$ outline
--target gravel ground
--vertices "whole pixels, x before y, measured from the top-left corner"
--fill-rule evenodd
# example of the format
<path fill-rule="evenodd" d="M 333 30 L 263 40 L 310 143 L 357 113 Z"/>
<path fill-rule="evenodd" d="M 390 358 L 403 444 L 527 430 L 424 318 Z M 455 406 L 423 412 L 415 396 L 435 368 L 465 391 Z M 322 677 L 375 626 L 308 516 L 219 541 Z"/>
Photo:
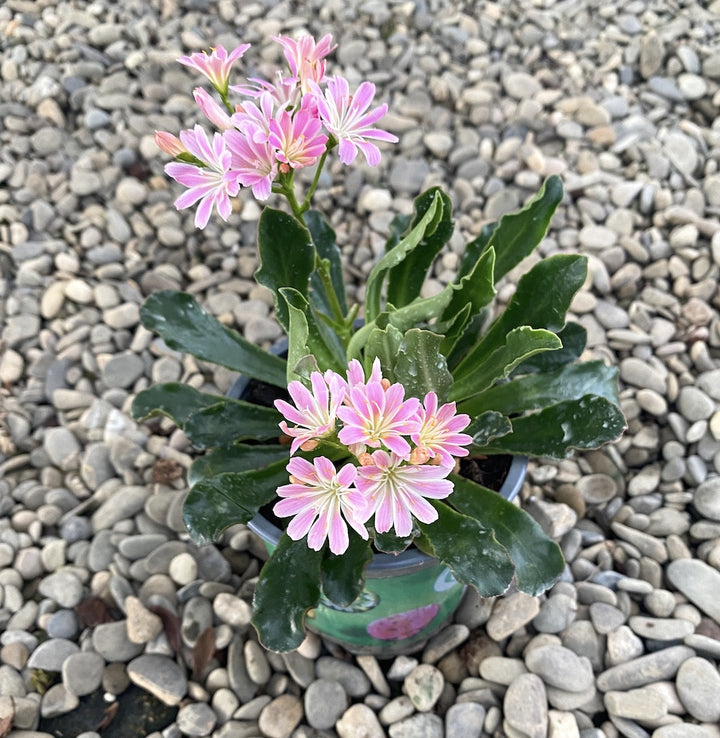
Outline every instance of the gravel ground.
<path fill-rule="evenodd" d="M 0 17 L 0 735 L 16 736 L 282 738 L 543 738 L 718 738 L 720 734 L 720 306 L 720 3 L 694 0 L 501 0 L 495 3 L 441 0 L 312 0 L 308 2 L 219 0 L 3 0 Z M 340 45 L 331 66 L 355 83 L 370 78 L 391 108 L 386 125 L 401 138 L 377 169 L 358 167 L 322 182 L 317 197 L 330 214 L 358 286 L 382 247 L 390 219 L 428 185 L 445 184 L 457 208 L 457 234 L 436 267 L 434 288 L 452 278 L 463 243 L 486 222 L 526 201 L 548 173 L 561 173 L 568 191 L 541 251 L 580 250 L 590 258 L 590 278 L 571 308 L 589 334 L 589 352 L 619 366 L 629 430 L 617 445 L 563 462 L 533 462 L 523 494 L 529 510 L 561 544 L 569 563 L 562 581 L 538 599 L 516 593 L 490 602 L 469 596 L 452 624 L 424 652 L 387 661 L 345 655 L 310 637 L 298 652 L 284 657 L 261 650 L 249 625 L 251 594 L 263 549 L 243 526 L 234 527 L 215 547 L 195 548 L 183 531 L 180 512 L 193 450 L 169 422 L 138 426 L 128 415 L 133 396 L 152 382 L 181 380 L 226 391 L 233 376 L 171 351 L 139 325 L 139 305 L 155 289 L 182 288 L 251 340 L 266 345 L 279 336 L 267 292 L 253 284 L 257 203 L 243 199 L 227 226 L 215 220 L 201 233 L 171 205 L 179 190 L 166 179 L 152 135 L 157 128 L 173 131 L 200 119 L 189 92 L 200 80 L 173 60 L 215 44 L 253 43 L 242 63 L 255 74 L 266 74 L 281 58 L 270 34 L 332 33 Z"/>

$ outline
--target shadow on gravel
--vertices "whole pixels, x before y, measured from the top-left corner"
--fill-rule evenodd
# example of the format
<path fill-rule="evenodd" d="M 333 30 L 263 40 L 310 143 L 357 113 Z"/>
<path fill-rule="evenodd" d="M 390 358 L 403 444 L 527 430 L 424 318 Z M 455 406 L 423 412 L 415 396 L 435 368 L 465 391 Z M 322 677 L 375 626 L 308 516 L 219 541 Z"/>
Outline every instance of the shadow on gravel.
<path fill-rule="evenodd" d="M 86 731 L 96 731 L 106 738 L 142 738 L 155 731 L 161 731 L 174 721 L 178 711 L 178 707 L 170 707 L 138 687 L 131 686 L 112 703 L 105 702 L 102 689 L 80 700 L 79 706 L 70 713 L 53 718 L 41 720 L 38 729 L 51 734 L 57 738 L 72 738 Z"/>

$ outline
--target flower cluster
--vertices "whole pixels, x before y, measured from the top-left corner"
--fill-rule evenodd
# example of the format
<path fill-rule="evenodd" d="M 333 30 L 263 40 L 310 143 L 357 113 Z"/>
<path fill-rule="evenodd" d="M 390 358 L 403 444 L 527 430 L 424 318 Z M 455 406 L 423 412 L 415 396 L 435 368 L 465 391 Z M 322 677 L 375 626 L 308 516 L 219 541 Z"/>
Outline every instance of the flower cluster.
<path fill-rule="evenodd" d="M 180 133 L 179 137 L 159 130 L 155 137 L 157 145 L 177 160 L 165 166 L 167 174 L 189 189 L 174 202 L 179 210 L 198 204 L 194 225 L 204 229 L 214 208 L 225 221 L 232 211 L 231 199 L 237 195 L 241 187 L 249 187 L 258 200 L 267 200 L 272 191 L 285 194 L 299 213 L 307 208 L 327 153 L 337 145 L 341 163 L 352 164 L 360 150 L 370 165 L 378 165 L 381 153 L 373 141 L 397 142 L 396 136 L 373 126 L 387 111 L 386 103 L 371 109 L 375 88 L 371 82 L 363 82 L 353 94 L 347 80 L 339 76 L 325 77 L 325 58 L 335 47 L 329 34 L 317 42 L 308 35 L 295 40 L 288 37 L 272 37 L 282 46 L 290 75 L 277 74 L 274 84 L 260 79 L 249 79 L 246 85 L 229 86 L 230 67 L 249 49 L 249 44 L 242 44 L 229 53 L 220 45 L 209 54 L 202 52 L 179 58 L 179 62 L 204 74 L 221 97 L 221 104 L 203 88 L 195 88 L 194 97 L 201 111 L 218 130 L 210 139 L 201 125 Z M 317 165 L 315 179 L 303 204 L 293 202 L 292 178 L 295 170 Z M 234 105 L 228 99 L 229 90 L 244 96 L 243 101 Z"/>
<path fill-rule="evenodd" d="M 446 478 L 453 469 L 456 458 L 467 455 L 471 437 L 463 432 L 471 418 L 456 413 L 455 402 L 439 406 L 435 392 L 427 393 L 422 403 L 416 398 L 405 398 L 405 388 L 382 377 L 379 359 L 375 359 L 370 376 L 366 379 L 357 359 L 350 362 L 346 379 L 331 370 L 311 373 L 311 391 L 298 381 L 291 382 L 288 387 L 292 403 L 277 399 L 275 404 L 286 420 L 280 424 L 282 431 L 291 438 L 290 483 L 277 489 L 281 499 L 273 509 L 279 517 L 295 516 L 286 529 L 293 541 L 307 535 L 309 547 L 319 551 L 327 538 L 331 552 L 341 555 L 349 545 L 348 524 L 364 539 L 368 539 L 367 522 L 374 516 L 373 528 L 380 534 L 394 529 L 396 536 L 407 537 L 413 530 L 413 516 L 425 524 L 437 520 L 437 511 L 425 498 L 444 499 L 452 493 L 453 483 Z M 350 460 L 338 469 L 326 456 L 317 456 L 311 461 L 293 455 L 299 450 L 314 451 L 321 441 L 341 449 Z"/>

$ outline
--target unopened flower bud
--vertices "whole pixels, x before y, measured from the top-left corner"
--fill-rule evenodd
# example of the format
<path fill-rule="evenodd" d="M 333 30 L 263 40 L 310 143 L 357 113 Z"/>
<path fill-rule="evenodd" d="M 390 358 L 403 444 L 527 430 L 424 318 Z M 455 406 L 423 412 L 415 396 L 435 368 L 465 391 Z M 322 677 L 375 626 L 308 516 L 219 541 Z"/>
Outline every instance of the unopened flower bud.
<path fill-rule="evenodd" d="M 309 452 L 314 450 L 318 445 L 318 441 L 314 439 L 309 439 L 300 445 L 301 450 Z"/>
<path fill-rule="evenodd" d="M 430 457 L 429 451 L 426 447 L 418 446 L 412 450 L 410 456 L 409 460 L 411 464 L 423 464 L 427 462 Z"/>
<path fill-rule="evenodd" d="M 386 378 L 383 377 L 381 380 L 381 385 L 384 390 L 388 390 L 391 385 L 391 382 Z"/>
<path fill-rule="evenodd" d="M 357 457 L 359 462 L 361 466 L 368 466 L 373 464 L 373 458 L 371 454 L 367 452 L 363 452 Z"/>
<path fill-rule="evenodd" d="M 188 151 L 179 138 L 168 132 L 162 131 L 156 131 L 154 137 L 156 145 L 163 151 L 171 156 L 176 157 Z"/>

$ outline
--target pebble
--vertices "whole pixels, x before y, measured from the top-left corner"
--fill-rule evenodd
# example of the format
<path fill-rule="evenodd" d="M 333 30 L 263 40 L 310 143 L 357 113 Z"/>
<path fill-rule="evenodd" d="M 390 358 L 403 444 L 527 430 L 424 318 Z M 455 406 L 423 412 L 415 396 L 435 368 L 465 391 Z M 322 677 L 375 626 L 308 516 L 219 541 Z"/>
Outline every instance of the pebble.
<path fill-rule="evenodd" d="M 613 666 L 598 675 L 596 681 L 597 687 L 603 691 L 619 690 L 621 691 L 636 687 L 641 687 L 656 681 L 673 678 L 681 664 L 695 653 L 685 646 L 672 646 L 653 653 L 638 657 L 632 661 Z"/>
<path fill-rule="evenodd" d="M 307 721 L 313 728 L 322 730 L 332 728 L 344 712 L 348 704 L 347 694 L 339 682 L 328 679 L 318 679 L 310 684 L 305 691 L 304 702 L 304 710 Z"/>
<path fill-rule="evenodd" d="M 217 717 L 211 707 L 205 703 L 201 702 L 184 705 L 178 712 L 176 719 L 176 724 L 182 734 L 189 736 L 207 736 L 211 734 L 217 722 Z"/>
<path fill-rule="evenodd" d="M 433 708 L 442 693 L 445 684 L 443 676 L 439 669 L 429 664 L 420 664 L 404 679 L 403 688 L 418 712 L 427 712 Z"/>
<path fill-rule="evenodd" d="M 71 655 L 62 664 L 62 678 L 64 686 L 69 693 L 79 697 L 91 694 L 100 687 L 105 667 L 105 660 L 99 654 L 91 652 L 82 652 Z"/>
<path fill-rule="evenodd" d="M 529 671 L 541 677 L 547 685 L 571 692 L 583 692 L 591 687 L 594 680 L 592 666 L 589 659 L 577 656 L 574 652 L 565 647 L 548 645 L 534 648 L 527 653 L 525 663 Z"/>
<path fill-rule="evenodd" d="M 678 695 L 684 706 L 692 717 L 702 722 L 716 724 L 720 721 L 720 674 L 717 667 L 708 660 L 697 657 L 691 657 L 682 663 L 677 672 L 676 683 Z"/>
<path fill-rule="evenodd" d="M 500 641 L 507 637 L 532 620 L 539 613 L 539 603 L 537 598 L 529 596 L 521 592 L 518 592 L 496 599 L 491 615 L 486 625 L 487 634 L 495 641 Z"/>
<path fill-rule="evenodd" d="M 609 691 L 604 695 L 604 704 L 610 714 L 619 717 L 644 722 L 659 721 L 667 715 L 668 710 L 667 706 L 659 694 L 648 688 L 629 690 L 625 692 Z"/>
<path fill-rule="evenodd" d="M 369 707 L 361 703 L 357 703 L 350 706 L 335 724 L 335 730 L 340 738 L 385 738 L 385 733 L 374 711 Z M 450 738 L 449 733 L 446 738 Z"/>
<path fill-rule="evenodd" d="M 130 661 L 127 666 L 127 674 L 131 681 L 152 694 L 164 703 L 171 706 L 179 704 L 186 694 L 188 689 L 188 681 L 183 669 L 171 658 L 158 654 L 144 654 Z"/>
<path fill-rule="evenodd" d="M 503 710 L 506 722 L 510 729 L 530 738 L 542 738 L 547 735 L 548 723 L 548 711 L 546 690 L 542 680 L 536 674 L 521 674 L 514 679 L 508 687 L 503 700 Z"/>
<path fill-rule="evenodd" d="M 390 725 L 388 731 L 389 738 L 443 738 L 444 734 L 444 728 L 442 719 L 437 715 L 430 713 L 421 713 Z"/>
<path fill-rule="evenodd" d="M 472 702 L 467 702 L 453 705 L 449 708 L 445 716 L 445 738 L 478 738 L 482 735 L 484 722 L 486 715 L 486 708 L 479 704 Z"/>
<path fill-rule="evenodd" d="M 665 571 L 670 583 L 686 596 L 690 601 L 710 616 L 716 623 L 720 624 L 720 601 L 716 595 L 720 588 L 720 571 L 709 566 L 703 562 L 695 559 L 679 559 L 669 563 Z"/>
<path fill-rule="evenodd" d="M 262 711 L 259 716 L 258 725 L 263 734 L 269 738 L 288 738 L 303 718 L 303 706 L 300 700 L 293 695 L 284 694 L 272 700 Z"/>

